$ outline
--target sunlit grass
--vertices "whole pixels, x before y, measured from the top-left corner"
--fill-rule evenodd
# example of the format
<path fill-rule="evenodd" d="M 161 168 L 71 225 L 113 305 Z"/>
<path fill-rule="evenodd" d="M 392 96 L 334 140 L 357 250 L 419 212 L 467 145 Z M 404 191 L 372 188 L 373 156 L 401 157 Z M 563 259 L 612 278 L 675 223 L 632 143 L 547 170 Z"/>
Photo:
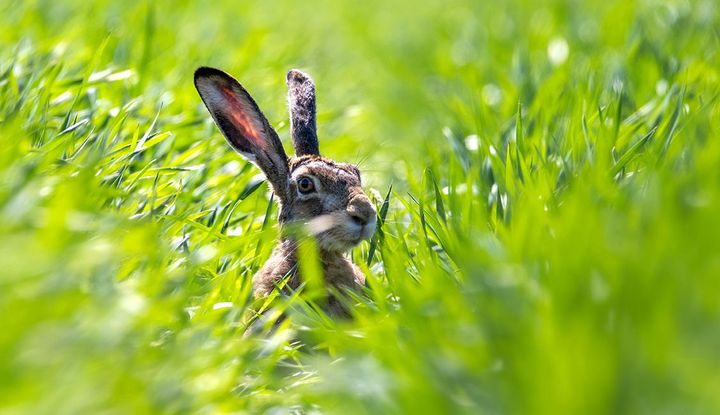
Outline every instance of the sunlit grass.
<path fill-rule="evenodd" d="M 56 2 L 0 1 L 0 316 L 0 412 L 5 413 L 483 413 L 713 413 L 720 410 L 720 330 L 720 141 L 720 47 L 718 6 L 712 1 L 475 2 L 257 2 Z M 352 251 L 353 260 L 367 271 L 367 290 L 355 300 L 353 321 L 329 320 L 303 293 L 269 302 L 252 300 L 250 280 L 274 247 L 277 208 L 258 170 L 227 148 L 192 86 L 192 70 L 201 65 L 222 67 L 245 84 L 287 144 L 289 136 L 285 105 L 284 73 L 294 66 L 310 72 L 317 83 L 321 150 L 331 158 L 359 163 L 367 189 L 382 216 L 374 239 Z M 256 322 L 254 334 L 244 335 L 260 311 L 271 317 L 283 309 L 290 317 L 276 328 Z"/>

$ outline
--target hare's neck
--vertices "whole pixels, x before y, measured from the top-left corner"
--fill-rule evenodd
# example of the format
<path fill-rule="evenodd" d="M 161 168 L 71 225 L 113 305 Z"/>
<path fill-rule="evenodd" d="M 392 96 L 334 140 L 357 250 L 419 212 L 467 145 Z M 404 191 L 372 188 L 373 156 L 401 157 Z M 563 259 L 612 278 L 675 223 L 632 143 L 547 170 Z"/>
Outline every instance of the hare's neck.
<path fill-rule="evenodd" d="M 262 269 L 254 278 L 254 290 L 257 295 L 266 295 L 271 292 L 280 277 L 292 274 L 287 283 L 290 288 L 297 289 L 302 280 L 301 271 L 297 268 L 298 258 L 297 242 L 291 239 L 283 239 Z M 329 252 L 321 250 L 319 254 L 325 283 L 336 288 L 355 288 L 364 285 L 364 274 L 348 260 L 342 252 Z"/>
<path fill-rule="evenodd" d="M 343 252 L 321 250 L 318 252 L 322 267 L 325 279 L 328 284 L 337 285 L 350 286 L 356 277 L 355 268 Z M 285 263 L 286 272 L 297 266 L 299 254 L 297 241 L 289 238 L 281 241 L 279 248 L 276 253 Z M 299 270 L 294 271 L 299 275 Z"/>
<path fill-rule="evenodd" d="M 283 238 L 280 242 L 278 252 L 283 252 L 287 258 L 291 258 L 293 262 L 297 262 L 298 250 L 298 242 L 292 238 Z M 340 251 L 331 251 L 320 249 L 318 253 L 323 264 L 328 263 L 333 263 L 337 261 L 345 262 L 349 262 L 344 253 Z"/>

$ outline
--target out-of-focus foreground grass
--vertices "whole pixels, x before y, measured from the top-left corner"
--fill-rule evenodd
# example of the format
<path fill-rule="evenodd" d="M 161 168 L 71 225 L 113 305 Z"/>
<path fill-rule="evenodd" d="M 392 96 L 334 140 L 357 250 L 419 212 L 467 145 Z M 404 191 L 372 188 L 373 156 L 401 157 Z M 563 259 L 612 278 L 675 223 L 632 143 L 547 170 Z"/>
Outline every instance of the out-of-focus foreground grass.
<path fill-rule="evenodd" d="M 647 0 L 386 2 L 286 1 L 0 1 L 0 413 L 404 413 L 720 413 L 720 139 L 720 7 L 716 1 Z M 284 73 L 293 66 L 309 71 L 317 81 L 321 146 L 328 157 L 360 163 L 369 191 L 380 205 L 392 184 L 389 208 L 368 273 L 370 286 L 352 322 L 336 322 L 309 312 L 297 312 L 274 333 L 243 337 L 251 303 L 249 280 L 273 248 L 276 209 L 256 169 L 228 149 L 192 87 L 192 71 L 199 65 L 218 66 L 239 77 L 287 143 Z M 357 263 L 368 262 L 368 243 L 351 253 Z"/>

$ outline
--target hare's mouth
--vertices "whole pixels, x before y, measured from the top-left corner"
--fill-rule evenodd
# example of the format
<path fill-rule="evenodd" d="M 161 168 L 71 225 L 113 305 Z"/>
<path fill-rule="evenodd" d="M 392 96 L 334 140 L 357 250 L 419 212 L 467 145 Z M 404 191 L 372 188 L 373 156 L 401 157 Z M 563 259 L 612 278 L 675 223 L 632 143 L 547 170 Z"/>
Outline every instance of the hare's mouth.
<path fill-rule="evenodd" d="M 350 237 L 348 239 L 350 245 L 348 249 L 360 243 L 364 240 L 370 240 L 375 233 L 376 223 L 374 217 L 370 222 L 361 225 L 350 219 L 348 219 L 344 225 L 346 234 Z"/>
<path fill-rule="evenodd" d="M 370 221 L 370 222 L 365 225 L 362 226 L 361 233 L 361 240 L 370 240 L 373 236 L 375 232 L 376 228 L 376 218 L 372 217 Z"/>

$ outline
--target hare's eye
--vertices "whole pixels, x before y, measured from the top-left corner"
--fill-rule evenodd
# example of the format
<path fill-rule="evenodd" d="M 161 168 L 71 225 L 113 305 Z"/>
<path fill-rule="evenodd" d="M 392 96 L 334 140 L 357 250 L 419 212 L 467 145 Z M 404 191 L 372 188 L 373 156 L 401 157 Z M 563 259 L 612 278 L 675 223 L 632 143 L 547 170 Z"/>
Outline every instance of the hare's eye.
<path fill-rule="evenodd" d="M 306 177 L 300 177 L 297 182 L 298 190 L 303 194 L 307 194 L 313 192 L 315 189 L 314 183 L 310 178 Z"/>

